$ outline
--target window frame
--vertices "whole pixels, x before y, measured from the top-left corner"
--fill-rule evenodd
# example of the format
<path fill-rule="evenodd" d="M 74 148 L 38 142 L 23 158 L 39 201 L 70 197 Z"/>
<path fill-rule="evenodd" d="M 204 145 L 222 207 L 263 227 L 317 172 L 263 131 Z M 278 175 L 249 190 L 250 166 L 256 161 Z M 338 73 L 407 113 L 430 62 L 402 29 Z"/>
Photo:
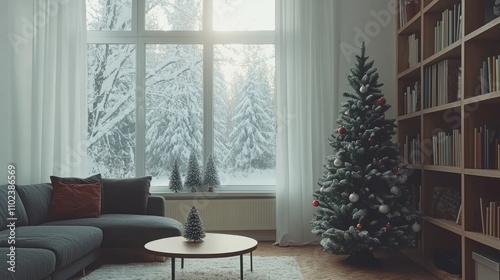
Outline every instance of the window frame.
<path fill-rule="evenodd" d="M 103 31 L 87 30 L 87 44 L 135 44 L 136 48 L 135 54 L 136 63 L 135 100 L 135 132 L 136 136 L 135 143 L 135 175 L 139 177 L 146 176 L 146 160 L 145 156 L 146 140 L 146 97 L 145 92 L 146 48 L 146 44 L 199 44 L 203 46 L 203 156 L 202 162 L 204 163 L 209 154 L 213 154 L 214 148 L 214 138 L 213 85 L 214 45 L 221 44 L 266 44 L 275 45 L 275 30 L 253 31 L 214 31 L 212 26 L 213 16 L 213 0 L 203 0 L 203 8 L 202 29 L 198 31 L 163 31 L 159 30 L 151 31 L 145 30 L 145 0 L 132 0 L 132 19 L 131 30 L 115 31 Z M 223 185 L 222 192 L 231 193 L 256 193 L 264 194 L 274 193 L 277 185 Z M 153 193 L 172 193 L 167 186 L 151 186 Z"/>

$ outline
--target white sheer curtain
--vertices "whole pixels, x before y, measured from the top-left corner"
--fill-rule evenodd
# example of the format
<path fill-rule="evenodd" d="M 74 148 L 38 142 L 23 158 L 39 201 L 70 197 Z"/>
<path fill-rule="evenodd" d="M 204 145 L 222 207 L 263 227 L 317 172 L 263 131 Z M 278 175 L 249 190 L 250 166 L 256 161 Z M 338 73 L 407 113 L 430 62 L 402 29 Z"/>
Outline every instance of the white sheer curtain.
<path fill-rule="evenodd" d="M 276 228 L 277 232 L 276 243 L 283 246 L 290 245 L 301 245 L 313 242 L 317 239 L 311 232 L 310 222 L 313 217 L 312 195 L 322 174 L 326 156 L 332 153 L 327 140 L 334 128 L 338 110 L 337 73 L 340 33 L 337 22 L 337 1 L 325 0 L 277 0 L 277 39 L 276 43 L 277 57 L 277 113 L 278 117 L 277 158 Z"/>
<path fill-rule="evenodd" d="M 49 175 L 82 176 L 84 171 L 85 143 L 87 122 L 86 101 L 86 39 L 85 0 L 58 1 L 54 0 L 6 1 L 2 4 L 8 9 L 9 17 L 10 63 L 10 96 L 6 99 L 9 104 L 11 116 L 8 125 L 10 143 L 9 147 L 3 147 L 11 150 L 6 154 L 11 155 L 10 163 L 16 164 L 17 176 L 17 183 L 30 183 L 49 182 Z"/>

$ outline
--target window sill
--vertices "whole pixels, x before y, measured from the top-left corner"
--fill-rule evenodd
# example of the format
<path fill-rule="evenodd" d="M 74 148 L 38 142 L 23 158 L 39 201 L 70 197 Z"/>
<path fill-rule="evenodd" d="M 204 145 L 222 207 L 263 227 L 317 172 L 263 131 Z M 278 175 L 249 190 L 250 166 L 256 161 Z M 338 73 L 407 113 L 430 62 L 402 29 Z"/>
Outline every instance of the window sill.
<path fill-rule="evenodd" d="M 264 191 L 260 190 L 256 191 L 231 191 L 227 191 L 205 192 L 181 192 L 177 193 L 161 192 L 152 192 L 153 195 L 159 195 L 165 197 L 166 200 L 185 200 L 196 199 L 200 200 L 231 199 L 244 199 L 267 198 L 275 198 L 276 196 L 275 191 Z"/>

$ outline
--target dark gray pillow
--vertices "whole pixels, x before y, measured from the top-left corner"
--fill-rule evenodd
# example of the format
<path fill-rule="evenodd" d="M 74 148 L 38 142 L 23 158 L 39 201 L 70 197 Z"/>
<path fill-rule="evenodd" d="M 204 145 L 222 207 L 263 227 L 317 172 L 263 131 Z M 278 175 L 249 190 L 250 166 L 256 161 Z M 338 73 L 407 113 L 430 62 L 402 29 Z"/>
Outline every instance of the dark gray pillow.
<path fill-rule="evenodd" d="M 10 215 L 9 209 L 8 204 L 9 206 L 9 201 L 12 197 L 9 193 L 9 189 L 8 185 L 0 185 L 0 231 L 7 229 L 8 225 L 12 222 L 14 222 L 16 226 L 24 226 L 29 224 L 28 217 L 23 203 L 17 191 L 14 188 L 15 204 L 13 204 L 13 199 L 10 203 L 14 208 L 10 208 L 13 212 L 14 216 Z M 18 220 L 8 220 L 8 218 L 15 218 Z"/>
<path fill-rule="evenodd" d="M 147 200 L 149 195 L 150 185 L 152 178 L 151 176 L 126 179 L 102 179 L 102 205 L 101 214 L 146 214 Z"/>

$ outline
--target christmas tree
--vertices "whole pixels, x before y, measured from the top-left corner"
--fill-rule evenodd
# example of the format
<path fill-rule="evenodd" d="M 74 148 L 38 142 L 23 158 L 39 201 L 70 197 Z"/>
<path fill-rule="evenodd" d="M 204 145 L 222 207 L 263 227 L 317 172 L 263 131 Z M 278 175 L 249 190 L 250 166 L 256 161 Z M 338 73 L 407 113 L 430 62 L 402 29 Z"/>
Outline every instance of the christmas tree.
<path fill-rule="evenodd" d="M 184 230 L 183 237 L 190 241 L 198 242 L 201 241 L 206 236 L 203 227 L 203 223 L 201 219 L 195 206 L 192 206 L 192 207 L 188 215 L 187 220 L 184 226 Z"/>
<path fill-rule="evenodd" d="M 182 184 L 181 177 L 177 160 L 175 160 L 174 163 L 173 169 L 170 177 L 169 188 L 171 191 L 176 192 L 182 190 Z"/>
<path fill-rule="evenodd" d="M 204 190 L 208 190 L 209 192 L 213 191 L 213 188 L 216 188 L 220 186 L 220 181 L 218 175 L 217 170 L 215 166 L 214 160 L 212 155 L 209 155 L 206 162 L 205 167 L 203 181 L 203 186 Z"/>
<path fill-rule="evenodd" d="M 192 152 L 189 159 L 188 163 L 188 167 L 187 174 L 185 182 L 185 188 L 192 191 L 192 192 L 196 192 L 202 185 L 201 177 L 201 173 L 200 169 L 196 155 Z"/>
<path fill-rule="evenodd" d="M 399 161 L 399 146 L 391 141 L 397 130 L 394 119 L 386 119 L 384 115 L 390 107 L 381 93 L 377 70 L 373 67 L 374 61 L 367 62 L 368 58 L 365 54 L 365 47 L 363 43 L 360 56 L 356 56 L 357 62 L 347 80 L 356 93 L 343 93 L 348 100 L 342 104 L 340 116 L 337 122 L 339 126 L 328 140 L 335 153 L 327 157 L 326 170 L 319 182 L 320 188 L 314 192 L 313 206 L 319 207 L 312 222 L 313 232 L 321 237 L 321 244 L 325 251 L 336 254 L 349 254 L 348 262 L 354 264 L 377 264 L 372 251 L 383 249 L 397 249 L 415 246 L 416 235 L 420 228 L 421 215 L 410 204 L 410 192 L 406 184 L 408 171 Z"/>

